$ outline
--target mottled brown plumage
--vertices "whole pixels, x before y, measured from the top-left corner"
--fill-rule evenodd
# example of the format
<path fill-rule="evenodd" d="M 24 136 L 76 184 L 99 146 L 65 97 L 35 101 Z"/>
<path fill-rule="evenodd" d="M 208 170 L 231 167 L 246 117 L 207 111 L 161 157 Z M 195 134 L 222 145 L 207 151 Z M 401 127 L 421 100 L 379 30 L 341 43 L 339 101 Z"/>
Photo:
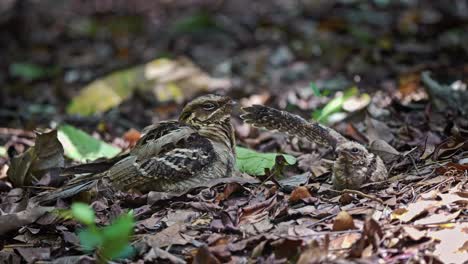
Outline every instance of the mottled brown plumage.
<path fill-rule="evenodd" d="M 381 158 L 374 154 L 369 152 L 364 146 L 356 142 L 348 141 L 337 146 L 335 150 L 338 156 L 333 165 L 333 171 L 332 180 L 334 188 L 339 190 L 346 189 L 360 189 L 362 185 L 372 182 L 382 181 L 387 178 L 387 170 Z"/>
<path fill-rule="evenodd" d="M 253 105 L 255 106 L 243 108 L 246 113 L 241 116 L 244 121 L 256 127 L 288 133 L 290 135 L 306 139 L 309 141 L 333 148 L 337 154 L 337 159 L 333 165 L 333 171 L 332 180 L 334 188 L 339 190 L 346 189 L 359 189 L 362 185 L 366 183 L 385 180 L 387 177 L 387 171 L 383 162 L 380 157 L 368 151 L 365 147 L 358 143 L 348 140 L 335 130 L 315 122 L 309 122 L 300 117 L 291 113 L 260 105 Z"/>
<path fill-rule="evenodd" d="M 182 192 L 216 178 L 231 177 L 235 166 L 235 144 L 234 131 L 230 121 L 230 116 L 232 111 L 233 101 L 227 97 L 215 95 L 207 95 L 196 98 L 185 106 L 177 121 L 165 121 L 148 127 L 144 130 L 143 135 L 132 150 L 106 170 L 98 174 L 75 178 L 66 186 L 62 189 L 40 197 L 39 201 L 48 201 L 72 196 L 95 185 L 100 180 L 107 180 L 114 188 L 125 191 L 132 190 L 143 192 L 153 191 L 168 192 Z"/>

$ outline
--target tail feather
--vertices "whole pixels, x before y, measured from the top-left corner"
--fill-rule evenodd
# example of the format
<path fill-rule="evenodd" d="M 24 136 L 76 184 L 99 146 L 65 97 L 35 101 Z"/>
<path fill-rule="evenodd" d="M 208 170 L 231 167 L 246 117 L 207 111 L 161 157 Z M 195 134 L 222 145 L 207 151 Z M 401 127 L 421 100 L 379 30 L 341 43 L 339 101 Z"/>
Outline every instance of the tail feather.
<path fill-rule="evenodd" d="M 294 136 L 301 137 L 321 145 L 336 147 L 339 142 L 347 141 L 343 136 L 336 131 L 332 129 L 315 122 L 309 122 L 297 115 L 291 114 L 291 113 L 260 105 L 252 105 L 254 106 L 243 108 L 246 113 L 240 116 L 247 123 L 251 124 L 256 127 L 263 128 L 270 130 L 277 130 Z"/>
<path fill-rule="evenodd" d="M 93 188 L 97 184 L 99 180 L 95 177 L 88 177 L 84 180 L 68 185 L 64 186 L 63 188 L 52 191 L 52 192 L 40 194 L 32 199 L 41 204 L 45 204 L 54 201 L 58 199 L 62 199 L 72 197 L 84 191 L 87 191 Z"/>
<path fill-rule="evenodd" d="M 80 164 L 68 167 L 63 169 L 61 173 L 63 175 L 73 175 L 87 173 L 93 173 L 91 174 L 101 173 L 109 169 L 114 165 L 123 159 L 129 156 L 128 153 L 126 154 L 122 154 L 110 159 L 104 159 L 98 160 L 88 163 Z"/>

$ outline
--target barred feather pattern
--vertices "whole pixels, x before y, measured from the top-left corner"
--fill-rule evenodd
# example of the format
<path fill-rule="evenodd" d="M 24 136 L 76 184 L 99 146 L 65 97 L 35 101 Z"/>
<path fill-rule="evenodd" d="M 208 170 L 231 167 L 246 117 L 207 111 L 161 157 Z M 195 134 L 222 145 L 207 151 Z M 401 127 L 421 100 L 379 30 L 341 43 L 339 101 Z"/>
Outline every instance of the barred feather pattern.
<path fill-rule="evenodd" d="M 388 173 L 384 163 L 381 158 L 374 154 L 369 152 L 365 147 L 358 143 L 350 141 L 345 143 L 344 143 L 337 148 L 338 157 L 333 166 L 333 171 L 332 180 L 334 188 L 339 190 L 346 189 L 359 189 L 366 183 L 382 181 L 386 180 Z"/>
<path fill-rule="evenodd" d="M 337 159 L 333 165 L 333 169 L 332 180 L 334 188 L 339 190 L 346 189 L 359 189 L 366 183 L 386 180 L 388 173 L 386 168 L 381 158 L 370 152 L 361 144 L 348 140 L 336 131 L 330 128 L 315 122 L 308 122 L 299 116 L 272 108 L 258 105 L 253 105 L 255 106 L 243 108 L 246 113 L 241 116 L 244 121 L 256 127 L 265 128 L 271 130 L 277 130 L 295 136 L 300 137 L 319 144 L 332 147 L 337 154 Z"/>
<path fill-rule="evenodd" d="M 185 107 L 178 121 L 164 121 L 146 128 L 143 135 L 132 150 L 113 162 L 109 169 L 101 173 L 88 175 L 71 180 L 64 188 L 48 194 L 38 196 L 39 202 L 47 202 L 59 198 L 66 198 L 91 188 L 103 179 L 110 183 L 112 187 L 124 191 L 135 190 L 141 192 L 155 191 L 166 192 L 182 192 L 215 178 L 230 177 L 235 169 L 235 144 L 234 131 L 230 121 L 230 117 L 232 102 L 229 98 L 213 95 L 208 95 L 197 98 Z M 218 107 L 212 110 L 205 110 L 208 106 L 207 102 Z"/>
<path fill-rule="evenodd" d="M 294 136 L 303 138 L 321 145 L 335 147 L 341 142 L 345 142 L 346 140 L 341 134 L 330 128 L 322 125 L 316 122 L 308 122 L 298 115 L 268 107 L 259 105 L 252 105 L 254 106 L 243 108 L 246 113 L 240 116 L 245 122 L 251 124 L 256 127 L 263 128 L 270 130 L 276 130 Z"/>

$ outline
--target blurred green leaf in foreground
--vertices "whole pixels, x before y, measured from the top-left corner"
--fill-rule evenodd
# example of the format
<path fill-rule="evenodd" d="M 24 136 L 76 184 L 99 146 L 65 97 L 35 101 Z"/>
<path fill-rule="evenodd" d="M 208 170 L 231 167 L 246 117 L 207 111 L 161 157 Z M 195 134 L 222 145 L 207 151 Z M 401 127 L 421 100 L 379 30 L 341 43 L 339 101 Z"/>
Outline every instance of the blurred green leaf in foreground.
<path fill-rule="evenodd" d="M 71 213 L 74 219 L 85 225 L 87 227 L 77 232 L 83 250 L 89 252 L 96 250 L 96 252 L 98 263 L 105 263 L 112 259 L 129 257 L 134 253 L 134 249 L 130 246 L 130 241 L 135 223 L 134 217 L 132 212 L 122 214 L 111 223 L 110 225 L 102 227 L 97 227 L 95 223 L 95 213 L 87 204 L 81 203 L 74 203 L 71 207 Z"/>

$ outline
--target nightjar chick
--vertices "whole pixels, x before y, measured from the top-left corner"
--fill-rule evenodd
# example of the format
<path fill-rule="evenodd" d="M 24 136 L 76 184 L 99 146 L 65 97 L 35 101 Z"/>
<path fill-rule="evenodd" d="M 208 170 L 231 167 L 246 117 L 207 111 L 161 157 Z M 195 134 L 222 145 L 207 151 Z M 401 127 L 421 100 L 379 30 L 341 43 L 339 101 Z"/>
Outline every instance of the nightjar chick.
<path fill-rule="evenodd" d="M 385 180 L 388 174 L 385 166 L 381 158 L 374 154 L 369 152 L 363 145 L 349 140 L 336 131 L 330 128 L 316 122 L 309 122 L 297 115 L 291 113 L 260 105 L 254 105 L 254 106 L 243 108 L 246 113 L 241 116 L 244 122 L 251 124 L 255 127 L 264 128 L 271 130 L 277 130 L 288 134 L 292 136 L 296 136 L 321 145 L 332 147 L 337 155 L 337 158 L 332 167 L 332 177 L 333 187 L 338 190 L 347 189 L 360 189 L 361 186 L 367 183 Z"/>
<path fill-rule="evenodd" d="M 39 197 L 39 201 L 43 202 L 72 196 L 78 193 L 91 188 L 100 180 L 106 180 L 115 188 L 123 191 L 134 190 L 141 192 L 155 191 L 166 192 L 182 192 L 208 182 L 212 179 L 230 177 L 235 169 L 235 141 L 234 132 L 231 122 L 231 114 L 234 103 L 229 97 L 214 95 L 206 95 L 197 98 L 187 104 L 184 108 L 177 121 L 164 121 L 148 127 L 143 131 L 143 135 L 132 150 L 128 154 L 122 155 L 120 159 L 103 172 L 74 178 L 63 188 Z"/>

